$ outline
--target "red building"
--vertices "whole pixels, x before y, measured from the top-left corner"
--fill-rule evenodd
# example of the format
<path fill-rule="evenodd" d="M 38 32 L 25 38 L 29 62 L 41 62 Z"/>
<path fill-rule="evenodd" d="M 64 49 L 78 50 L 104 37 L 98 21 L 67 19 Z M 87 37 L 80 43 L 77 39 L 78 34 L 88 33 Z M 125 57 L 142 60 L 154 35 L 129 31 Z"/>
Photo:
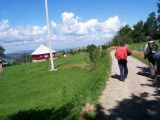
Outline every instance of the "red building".
<path fill-rule="evenodd" d="M 45 61 L 50 59 L 50 52 L 49 48 L 43 45 L 39 46 L 36 50 L 31 53 L 32 57 L 32 62 L 38 62 Z M 55 59 L 56 55 L 55 57 L 56 52 L 52 50 L 53 59 Z"/>

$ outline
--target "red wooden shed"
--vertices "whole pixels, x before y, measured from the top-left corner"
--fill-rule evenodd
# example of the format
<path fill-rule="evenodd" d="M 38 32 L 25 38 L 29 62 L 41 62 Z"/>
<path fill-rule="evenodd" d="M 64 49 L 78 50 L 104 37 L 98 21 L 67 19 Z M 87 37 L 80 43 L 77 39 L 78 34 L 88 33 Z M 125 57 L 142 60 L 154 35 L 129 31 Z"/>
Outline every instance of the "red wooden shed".
<path fill-rule="evenodd" d="M 31 53 L 32 57 L 32 62 L 38 62 L 45 61 L 50 59 L 50 51 L 48 47 L 43 45 L 39 46 L 36 50 Z M 52 50 L 53 59 L 55 59 L 56 55 L 55 57 L 56 52 Z"/>

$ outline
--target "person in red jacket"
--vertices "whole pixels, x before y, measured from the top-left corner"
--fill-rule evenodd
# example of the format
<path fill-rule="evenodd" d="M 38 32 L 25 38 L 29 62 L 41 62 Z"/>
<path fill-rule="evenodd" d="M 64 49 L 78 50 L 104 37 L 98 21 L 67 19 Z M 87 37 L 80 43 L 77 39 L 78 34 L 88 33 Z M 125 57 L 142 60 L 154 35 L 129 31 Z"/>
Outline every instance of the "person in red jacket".
<path fill-rule="evenodd" d="M 131 53 L 127 47 L 126 47 L 124 42 L 123 41 L 119 43 L 121 44 L 116 48 L 115 55 L 116 59 L 117 59 L 120 71 L 120 80 L 122 81 L 126 79 L 124 78 L 126 78 L 128 74 L 127 62 L 127 58 L 130 54 L 131 56 Z"/>

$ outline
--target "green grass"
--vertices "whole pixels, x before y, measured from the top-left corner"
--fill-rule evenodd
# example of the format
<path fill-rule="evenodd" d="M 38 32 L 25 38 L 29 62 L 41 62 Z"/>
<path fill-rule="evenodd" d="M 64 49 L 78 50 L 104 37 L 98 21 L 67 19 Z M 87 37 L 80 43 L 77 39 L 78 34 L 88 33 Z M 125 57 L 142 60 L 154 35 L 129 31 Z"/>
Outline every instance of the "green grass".
<path fill-rule="evenodd" d="M 143 51 L 145 46 L 148 42 L 144 42 L 142 43 L 134 43 L 129 45 L 131 49 L 138 50 L 139 51 Z M 158 39 L 156 42 L 156 43 L 159 47 L 160 50 L 160 44 Z"/>
<path fill-rule="evenodd" d="M 50 120 L 57 119 L 55 120 L 62 119 L 81 119 L 80 113 L 83 106 L 86 102 L 95 104 L 98 102 L 98 98 L 105 84 L 106 77 L 108 77 L 111 64 L 109 54 L 106 54 L 98 60 L 95 69 L 91 70 L 88 61 L 88 56 L 85 52 L 80 54 L 76 55 L 65 58 L 58 58 L 56 61 L 56 65 L 59 71 L 50 72 L 49 67 L 50 63 L 48 61 L 40 63 L 28 64 L 19 65 L 5 68 L 3 73 L 0 77 L 0 119 L 9 120 L 18 120 L 16 119 L 25 120 Z"/>

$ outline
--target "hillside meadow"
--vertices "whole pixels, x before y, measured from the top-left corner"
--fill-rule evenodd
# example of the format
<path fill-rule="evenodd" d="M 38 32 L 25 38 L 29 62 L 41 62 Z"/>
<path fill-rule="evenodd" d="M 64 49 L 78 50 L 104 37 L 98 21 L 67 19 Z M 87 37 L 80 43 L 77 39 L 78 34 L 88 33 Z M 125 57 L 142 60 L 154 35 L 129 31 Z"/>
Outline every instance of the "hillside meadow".
<path fill-rule="evenodd" d="M 0 77 L 0 119 L 5 120 L 52 120 L 54 119 L 59 120 L 84 119 L 81 114 L 82 110 L 86 103 L 94 104 L 98 104 L 98 99 L 105 85 L 105 82 L 110 72 L 111 62 L 109 54 L 107 51 L 103 51 L 103 54 L 98 60 L 94 68 L 90 67 L 88 55 L 87 53 L 82 53 L 64 58 L 58 58 L 55 60 L 55 64 L 58 70 L 53 72 L 49 71 L 50 62 L 49 61 L 38 63 L 31 63 L 14 66 L 9 67 L 4 69 L 3 73 Z"/>

